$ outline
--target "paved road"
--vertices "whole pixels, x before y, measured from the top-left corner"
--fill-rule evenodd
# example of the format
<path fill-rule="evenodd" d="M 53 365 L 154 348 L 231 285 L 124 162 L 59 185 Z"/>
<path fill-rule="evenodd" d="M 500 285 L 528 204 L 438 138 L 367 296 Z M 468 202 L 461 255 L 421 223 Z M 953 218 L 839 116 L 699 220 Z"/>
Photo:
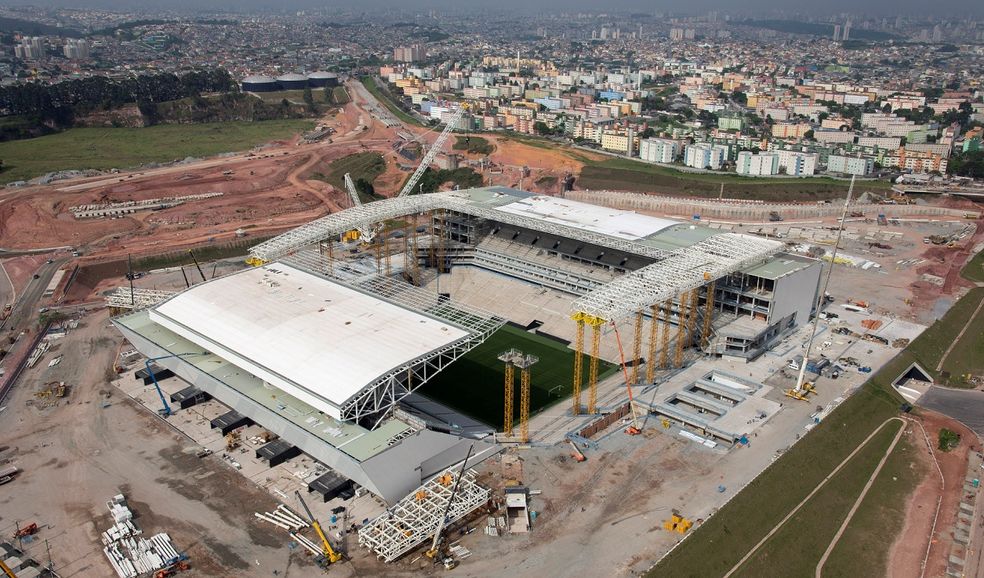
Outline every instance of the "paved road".
<path fill-rule="evenodd" d="M 980 436 L 984 438 L 984 392 L 975 390 L 958 390 L 934 386 L 918 400 L 918 405 L 938 412 L 958 420 L 971 429 Z"/>

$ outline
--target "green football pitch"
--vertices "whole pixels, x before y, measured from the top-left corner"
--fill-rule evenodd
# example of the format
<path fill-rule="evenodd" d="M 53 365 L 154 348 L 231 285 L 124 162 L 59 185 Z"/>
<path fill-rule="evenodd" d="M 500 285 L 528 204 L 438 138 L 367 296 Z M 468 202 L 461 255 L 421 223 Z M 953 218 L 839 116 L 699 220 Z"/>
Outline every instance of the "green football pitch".
<path fill-rule="evenodd" d="M 503 426 L 504 402 L 504 364 L 497 359 L 501 353 L 512 348 L 537 356 L 540 361 L 531 368 L 530 412 L 533 415 L 571 395 L 574 352 L 562 343 L 508 325 L 501 328 L 483 343 L 439 373 L 420 389 L 419 393 L 500 430 Z M 600 360 L 599 365 L 599 380 L 617 369 L 615 365 Z M 515 420 L 518 425 L 519 401 L 519 370 L 516 374 L 514 396 Z M 584 358 L 584 382 L 587 378 L 588 356 Z"/>

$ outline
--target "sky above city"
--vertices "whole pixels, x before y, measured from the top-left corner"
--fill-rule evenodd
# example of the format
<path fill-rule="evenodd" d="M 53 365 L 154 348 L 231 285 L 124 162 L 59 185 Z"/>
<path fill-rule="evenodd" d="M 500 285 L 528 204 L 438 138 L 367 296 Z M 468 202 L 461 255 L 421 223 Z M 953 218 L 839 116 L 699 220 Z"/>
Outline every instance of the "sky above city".
<path fill-rule="evenodd" d="M 847 12 L 881 16 L 908 15 L 964 16 L 984 14 L 984 0 L 940 0 L 929 5 L 923 0 L 826 0 L 820 3 L 813 0 L 745 0 L 738 4 L 731 0 L 693 0 L 683 3 L 673 0 L 608 0 L 602 4 L 594 0 L 539 0 L 535 3 L 524 0 L 497 0 L 491 3 L 486 0 L 197 0 L 0 0 L 0 5 L 10 6 L 25 5 L 74 8 L 94 8 L 124 11 L 133 10 L 157 11 L 170 9 L 195 12 L 226 11 L 244 12 L 253 11 L 281 12 L 330 7 L 369 11 L 383 9 L 420 10 L 449 8 L 458 10 L 472 8 L 486 12 L 495 10 L 532 12 L 581 10 L 596 12 L 600 10 L 651 12 L 696 13 L 717 10 L 754 17 L 774 16 L 777 12 L 825 15 Z"/>

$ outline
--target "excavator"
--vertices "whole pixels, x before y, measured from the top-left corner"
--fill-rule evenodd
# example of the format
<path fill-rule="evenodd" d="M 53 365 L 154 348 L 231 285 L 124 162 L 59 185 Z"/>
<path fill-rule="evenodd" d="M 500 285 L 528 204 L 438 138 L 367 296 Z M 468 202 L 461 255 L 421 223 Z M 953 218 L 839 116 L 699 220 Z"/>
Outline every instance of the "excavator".
<path fill-rule="evenodd" d="M 313 515 L 306 503 L 303 499 L 299 491 L 294 491 L 297 498 L 311 522 L 313 528 L 322 542 L 324 559 L 326 568 L 329 565 L 343 560 L 342 554 L 334 550 L 331 545 L 320 524 Z"/>

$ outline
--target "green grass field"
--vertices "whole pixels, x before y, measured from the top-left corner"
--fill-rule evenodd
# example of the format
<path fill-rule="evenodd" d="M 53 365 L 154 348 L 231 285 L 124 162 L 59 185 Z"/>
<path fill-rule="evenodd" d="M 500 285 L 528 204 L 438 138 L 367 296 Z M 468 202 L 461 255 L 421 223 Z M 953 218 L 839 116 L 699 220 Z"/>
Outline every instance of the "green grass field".
<path fill-rule="evenodd" d="M 894 420 L 880 430 L 856 456 L 738 570 L 736 577 L 761 577 L 810 576 L 875 468 L 903 424 Z M 917 486 L 923 470 L 910 468 L 908 462 L 899 459 L 901 452 L 891 465 L 887 462 L 863 503 L 877 504 L 892 507 L 884 502 L 888 496 L 877 496 L 883 490 L 901 490 L 901 497 L 893 493 L 892 498 L 903 498 Z M 879 532 L 880 525 L 861 526 L 865 522 L 871 524 L 884 521 L 876 506 L 871 513 L 877 514 L 853 518 L 849 527 L 865 538 L 868 548 L 877 548 L 886 553 L 895 537 L 891 533 Z M 884 576 L 885 563 L 873 567 L 870 562 L 865 565 L 865 574 L 871 576 Z M 846 545 L 844 536 L 835 548 L 844 547 L 845 552 L 854 549 L 859 545 Z M 831 556 L 838 561 L 843 561 L 842 553 L 835 550 Z M 904 506 L 896 513 L 904 515 Z M 837 575 L 830 567 L 828 575 Z M 896 445 L 895 452 L 899 452 L 901 447 Z M 856 553 L 864 558 L 864 551 Z"/>
<path fill-rule="evenodd" d="M 687 173 L 669 168 L 626 159 L 612 158 L 587 164 L 582 170 L 578 182 L 579 187 L 597 190 L 624 190 L 642 192 L 655 192 L 717 198 L 724 183 L 724 196 L 728 198 L 746 198 L 770 201 L 815 200 L 826 200 L 845 197 L 848 186 L 848 182 L 825 178 L 754 178 L 738 176 L 732 173 Z M 890 184 L 882 181 L 864 181 L 856 185 L 856 191 L 884 192 Z"/>
<path fill-rule="evenodd" d="M 246 150 L 256 145 L 278 139 L 288 138 L 301 131 L 310 129 L 315 124 L 310 120 L 297 119 L 254 122 L 232 122 L 197 124 L 163 125 L 144 128 L 80 128 L 38 138 L 0 143 L 0 158 L 3 162 L 0 183 L 25 180 L 58 170 L 127 168 L 153 162 L 168 162 L 189 157 L 204 157 L 226 152 Z"/>
<path fill-rule="evenodd" d="M 515 348 L 525 353 L 538 356 L 540 360 L 531 370 L 530 414 L 534 414 L 571 395 L 573 368 L 573 351 L 561 343 L 507 325 L 500 329 L 486 341 L 441 372 L 419 390 L 424 395 L 501 430 L 504 410 L 504 365 L 497 357 L 507 349 Z M 616 369 L 615 365 L 602 361 L 598 363 L 600 378 L 608 375 Z M 518 424 L 519 404 L 519 374 L 517 370 L 514 397 L 515 412 Z M 584 359 L 586 378 L 588 359 Z"/>
<path fill-rule="evenodd" d="M 984 251 L 981 251 L 974 256 L 965 266 L 961 273 L 963 277 L 971 281 L 980 283 L 984 283 Z"/>
<path fill-rule="evenodd" d="M 907 365 L 906 358 L 899 356 L 887 364 L 858 391 L 831 413 L 824 421 L 768 468 L 665 558 L 647 575 L 652 578 L 664 576 L 699 577 L 723 575 L 820 482 L 884 420 L 897 414 L 902 399 L 891 389 L 890 383 Z M 850 507 L 851 493 L 873 470 L 886 446 L 880 434 L 871 443 L 881 447 L 882 453 L 873 447 L 860 452 L 800 513 L 813 512 L 813 517 L 797 515 L 760 550 L 741 571 L 742 576 L 812 576 L 812 569 Z M 896 534 L 902 529 L 905 500 L 917 482 L 910 467 L 912 451 L 900 442 L 854 521 L 849 535 L 864 536 L 863 544 L 846 544 L 844 536 L 828 562 L 831 575 L 858 575 L 854 572 L 835 574 L 833 568 L 865 568 L 864 575 L 882 575 L 889 548 Z"/>
<path fill-rule="evenodd" d="M 352 100 L 344 86 L 338 86 L 333 88 L 332 93 L 332 103 L 336 105 L 342 105 L 346 104 Z"/>
<path fill-rule="evenodd" d="M 402 109 L 385 93 L 378 87 L 374 79 L 370 76 L 363 76 L 360 80 L 367 90 L 371 94 L 378 100 L 392 113 L 399 119 L 404 122 L 416 126 L 423 126 L 417 119 L 410 115 Z"/>
<path fill-rule="evenodd" d="M 471 136 L 455 136 L 456 141 L 452 147 L 455 150 L 462 150 L 470 153 L 487 155 L 494 152 L 495 146 L 486 139 L 481 137 Z"/>
<path fill-rule="evenodd" d="M 340 190 L 345 191 L 344 175 L 349 172 L 352 179 L 357 182 L 361 179 L 371 184 L 380 175 L 386 170 L 386 163 L 382 156 L 375 152 L 363 152 L 349 155 L 336 160 L 329 165 L 327 174 L 315 173 L 312 177 L 329 183 Z M 363 202 L 371 202 L 377 198 L 367 193 L 363 190 L 359 190 L 360 196 Z"/>
<path fill-rule="evenodd" d="M 984 373 L 984 309 L 975 316 L 961 339 L 947 357 L 942 367 L 942 372 L 949 372 L 949 378 L 944 380 L 942 374 L 935 369 L 941 357 L 960 332 L 968 320 L 984 298 L 984 288 L 977 287 L 973 289 L 951 307 L 949 311 L 913 341 L 910 345 L 899 357 L 906 359 L 909 363 L 916 361 L 939 381 L 953 387 L 970 387 L 964 376 L 969 373 L 974 374 Z"/>

